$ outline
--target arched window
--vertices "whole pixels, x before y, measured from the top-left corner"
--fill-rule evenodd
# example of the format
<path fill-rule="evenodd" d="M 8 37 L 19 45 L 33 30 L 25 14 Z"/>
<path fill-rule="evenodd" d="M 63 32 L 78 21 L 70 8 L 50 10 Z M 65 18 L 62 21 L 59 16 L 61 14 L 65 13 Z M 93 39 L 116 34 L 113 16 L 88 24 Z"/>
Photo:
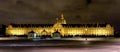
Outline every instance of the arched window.
<path fill-rule="evenodd" d="M 33 31 L 32 31 L 28 33 L 28 38 L 36 38 L 37 37 L 37 33 L 36 33 Z"/>
<path fill-rule="evenodd" d="M 41 35 L 48 35 L 48 32 L 45 30 L 44 29 L 41 33 Z"/>

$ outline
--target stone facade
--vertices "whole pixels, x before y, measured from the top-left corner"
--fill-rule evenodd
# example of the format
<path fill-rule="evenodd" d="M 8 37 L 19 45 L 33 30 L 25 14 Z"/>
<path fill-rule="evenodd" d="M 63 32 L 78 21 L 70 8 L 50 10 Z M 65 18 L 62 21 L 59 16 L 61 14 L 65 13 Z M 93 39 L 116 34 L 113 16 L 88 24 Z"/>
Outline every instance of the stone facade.
<path fill-rule="evenodd" d="M 65 18 L 64 20 L 64 15 L 62 14 L 60 19 L 58 20 L 57 21 L 55 24 L 10 24 L 6 29 L 6 34 L 9 35 L 26 35 L 31 31 L 33 31 L 37 33 L 37 36 L 46 35 L 51 35 L 52 37 L 52 33 L 56 32 L 54 31 L 58 31 L 63 35 L 61 36 L 70 35 L 74 35 L 72 36 L 79 35 L 95 35 L 99 36 L 102 35 L 106 36 L 110 36 L 114 35 L 114 27 L 109 24 L 97 24 L 99 23 L 95 24 L 67 24 Z"/>

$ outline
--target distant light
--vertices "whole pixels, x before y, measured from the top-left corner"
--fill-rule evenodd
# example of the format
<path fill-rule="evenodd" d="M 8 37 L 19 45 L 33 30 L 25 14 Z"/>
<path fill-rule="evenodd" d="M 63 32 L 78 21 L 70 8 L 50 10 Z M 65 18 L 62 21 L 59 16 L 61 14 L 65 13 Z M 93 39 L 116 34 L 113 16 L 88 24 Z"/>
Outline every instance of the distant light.
<path fill-rule="evenodd" d="M 87 31 L 89 29 L 84 29 Z"/>

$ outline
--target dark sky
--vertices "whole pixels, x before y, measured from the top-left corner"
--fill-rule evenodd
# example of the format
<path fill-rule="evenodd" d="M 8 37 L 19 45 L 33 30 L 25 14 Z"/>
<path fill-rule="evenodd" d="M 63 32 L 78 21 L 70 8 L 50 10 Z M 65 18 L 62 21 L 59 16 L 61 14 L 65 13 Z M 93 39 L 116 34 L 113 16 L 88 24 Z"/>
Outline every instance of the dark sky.
<path fill-rule="evenodd" d="M 67 21 L 67 23 L 79 23 L 77 24 L 84 23 L 95 23 L 97 22 L 102 23 L 106 23 L 106 22 L 111 24 L 115 26 L 115 27 L 119 27 L 120 29 L 120 22 L 119 24 L 120 18 L 120 0 L 0 0 L 0 22 L 1 24 L 6 23 L 4 24 L 14 23 L 25 24 L 29 23 L 42 24 L 46 23 L 47 25 L 47 23 L 51 24 L 55 23 L 55 19 L 60 16 L 61 13 L 64 13 L 64 15 Z"/>

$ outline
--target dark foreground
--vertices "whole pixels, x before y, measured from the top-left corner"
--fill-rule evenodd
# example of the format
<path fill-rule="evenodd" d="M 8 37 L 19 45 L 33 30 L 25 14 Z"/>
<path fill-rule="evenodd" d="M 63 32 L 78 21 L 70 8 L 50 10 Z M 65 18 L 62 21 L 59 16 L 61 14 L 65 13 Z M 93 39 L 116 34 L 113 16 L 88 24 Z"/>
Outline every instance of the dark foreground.
<path fill-rule="evenodd" d="M 80 40 L 41 40 L 37 41 L 27 40 L 6 40 L 2 41 L 1 39 L 0 44 L 0 52 L 120 52 L 120 44 L 119 39 L 110 40 L 108 39 L 106 40 L 99 40 L 101 41 L 96 40 L 92 41 L 91 39 L 91 41 L 87 40 L 82 41 Z"/>
<path fill-rule="evenodd" d="M 120 46 L 112 45 L 108 45 L 110 46 L 107 45 L 105 46 L 99 46 L 91 47 L 93 46 L 85 47 L 68 47 L 70 46 L 66 47 L 0 47 L 0 52 L 120 52 Z"/>

